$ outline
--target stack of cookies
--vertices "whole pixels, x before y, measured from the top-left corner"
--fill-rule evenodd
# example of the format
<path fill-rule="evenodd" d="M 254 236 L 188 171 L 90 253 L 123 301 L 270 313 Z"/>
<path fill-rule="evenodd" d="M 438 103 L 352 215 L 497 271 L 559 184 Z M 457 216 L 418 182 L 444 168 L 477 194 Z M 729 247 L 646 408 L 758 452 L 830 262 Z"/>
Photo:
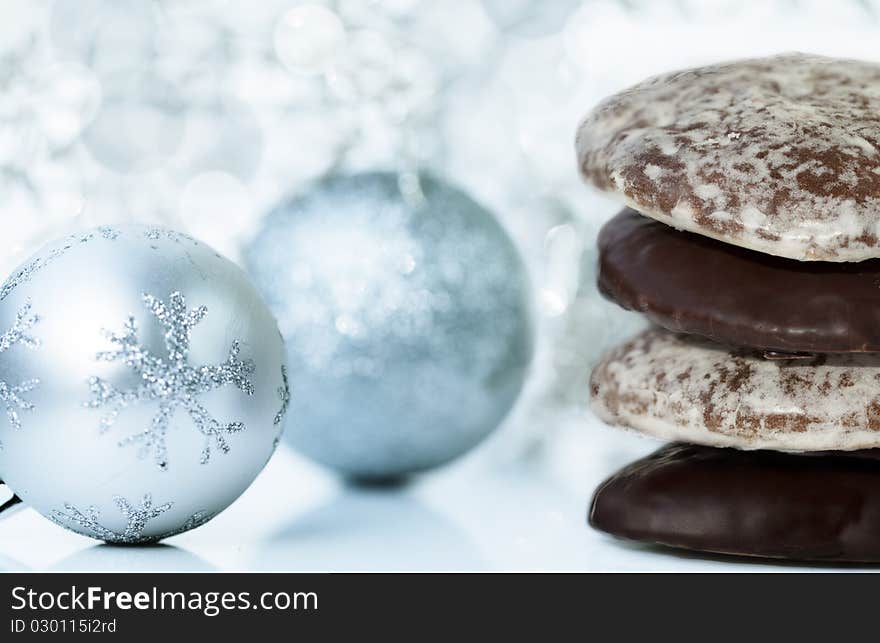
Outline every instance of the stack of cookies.
<path fill-rule="evenodd" d="M 619 197 L 627 207 L 604 226 L 599 237 L 601 293 L 625 308 L 642 313 L 655 325 L 605 355 L 591 375 L 592 410 L 605 421 L 673 442 L 612 476 L 595 492 L 589 518 L 592 527 L 623 538 L 703 551 L 798 560 L 880 562 L 880 448 L 880 387 L 880 64 L 796 54 L 698 68 L 654 78 L 603 101 L 581 124 L 576 141 L 580 167 L 590 184 Z"/>

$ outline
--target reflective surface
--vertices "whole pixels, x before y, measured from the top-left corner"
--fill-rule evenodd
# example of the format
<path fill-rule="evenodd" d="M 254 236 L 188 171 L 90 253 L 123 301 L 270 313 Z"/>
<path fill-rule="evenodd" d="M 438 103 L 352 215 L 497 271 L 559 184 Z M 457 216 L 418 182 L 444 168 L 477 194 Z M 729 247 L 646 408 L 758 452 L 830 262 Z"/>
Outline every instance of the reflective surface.
<path fill-rule="evenodd" d="M 364 489 L 344 486 L 283 447 L 251 488 L 228 510 L 206 526 L 167 541 L 168 547 L 127 548 L 94 546 L 93 541 L 59 529 L 28 510 L 0 522 L 0 551 L 17 566 L 35 569 L 133 569 L 302 570 L 605 570 L 740 571 L 836 569 L 775 564 L 745 559 L 701 556 L 621 543 L 586 527 L 586 505 L 595 486 L 613 470 L 654 450 L 658 443 L 610 429 L 592 418 L 561 419 L 554 447 L 529 462 L 499 464 L 495 439 L 462 462 L 402 487 Z"/>

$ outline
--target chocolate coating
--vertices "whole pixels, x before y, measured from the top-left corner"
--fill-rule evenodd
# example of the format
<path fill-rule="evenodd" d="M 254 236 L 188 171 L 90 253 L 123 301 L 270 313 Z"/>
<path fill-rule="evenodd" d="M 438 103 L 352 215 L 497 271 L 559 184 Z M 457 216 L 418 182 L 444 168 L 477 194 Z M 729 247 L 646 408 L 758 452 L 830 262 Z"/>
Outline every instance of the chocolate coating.
<path fill-rule="evenodd" d="M 600 260 L 598 287 L 603 294 L 626 309 L 642 312 L 652 321 L 672 331 L 700 335 L 722 343 L 783 352 L 834 353 L 880 351 L 880 259 L 851 263 L 803 262 L 772 256 L 715 241 L 706 236 L 680 231 L 627 208 L 604 225 L 598 238 Z"/>
<path fill-rule="evenodd" d="M 673 443 L 620 470 L 596 490 L 589 513 L 590 526 L 621 538 L 705 552 L 806 561 L 859 562 L 880 562 L 880 450 L 802 455 L 763 451 L 741 451 Z"/>

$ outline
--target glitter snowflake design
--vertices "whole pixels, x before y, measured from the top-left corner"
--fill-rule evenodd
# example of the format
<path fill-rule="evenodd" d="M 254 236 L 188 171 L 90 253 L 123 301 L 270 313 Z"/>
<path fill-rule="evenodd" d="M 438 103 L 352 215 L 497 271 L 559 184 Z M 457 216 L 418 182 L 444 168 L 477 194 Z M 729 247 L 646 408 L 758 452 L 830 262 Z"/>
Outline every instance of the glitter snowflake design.
<path fill-rule="evenodd" d="M 16 429 L 21 429 L 20 411 L 31 411 L 35 407 L 32 403 L 26 400 L 21 396 L 37 388 L 39 384 L 39 379 L 30 379 L 13 386 L 0 379 L 0 401 L 5 405 L 7 418 L 11 426 Z M 32 336 L 29 331 L 39 322 L 39 317 L 31 312 L 31 305 L 29 301 L 18 311 L 16 319 L 11 329 L 0 335 L 0 354 L 17 345 L 22 345 L 33 350 L 39 346 L 39 341 Z"/>
<path fill-rule="evenodd" d="M 134 317 L 129 317 L 121 334 L 105 331 L 106 338 L 115 346 L 112 350 L 98 353 L 97 360 L 109 362 L 123 362 L 141 377 L 141 384 L 133 389 L 121 390 L 99 377 L 90 378 L 89 384 L 93 397 L 84 406 L 94 409 L 110 408 L 100 421 L 103 433 L 112 427 L 121 411 L 134 404 L 158 401 L 158 409 L 149 428 L 121 440 L 120 446 L 139 444 L 141 457 L 152 453 L 158 468 L 167 470 L 166 434 L 177 409 L 183 409 L 205 439 L 200 462 L 209 463 L 213 447 L 227 454 L 230 448 L 225 436 L 245 430 L 243 422 L 221 423 L 212 416 L 199 401 L 199 396 L 209 391 L 232 384 L 248 396 L 254 395 L 254 387 L 247 377 L 256 370 L 252 360 L 239 360 L 239 341 L 233 341 L 227 360 L 219 365 L 193 367 L 188 361 L 191 330 L 206 316 L 207 308 L 202 306 L 189 311 L 182 293 L 174 292 L 170 296 L 168 304 L 149 294 L 142 296 L 146 307 L 163 327 L 167 358 L 153 354 L 139 343 L 137 327 Z"/>
<path fill-rule="evenodd" d="M 189 235 L 167 228 L 155 227 L 146 229 L 143 234 L 144 238 L 150 241 L 154 241 L 167 240 L 178 244 L 201 245 L 197 240 Z M 152 248 L 156 249 L 159 247 L 152 244 Z"/>
<path fill-rule="evenodd" d="M 123 235 L 123 230 L 112 226 L 100 226 L 95 231 L 70 235 L 63 240 L 59 245 L 47 253 L 31 259 L 10 276 L 0 286 L 0 302 L 6 299 L 17 287 L 28 282 L 39 272 L 63 257 L 75 248 L 99 238 L 108 241 L 115 241 Z M 170 229 L 160 228 L 149 228 L 142 234 L 147 240 L 158 241 L 165 239 L 179 244 L 200 245 L 193 237 Z M 152 245 L 155 250 L 158 246 Z"/>
<path fill-rule="evenodd" d="M 216 512 L 198 511 L 192 515 L 178 528 L 164 533 L 157 537 L 156 540 L 162 540 L 197 528 L 205 524 L 214 518 L 217 514 Z"/>
<path fill-rule="evenodd" d="M 90 506 L 84 513 L 68 503 L 64 503 L 64 511 L 52 510 L 51 519 L 58 524 L 67 527 L 72 525 L 108 543 L 132 544 L 152 540 L 156 538 L 144 538 L 143 533 L 149 521 L 161 515 L 172 508 L 174 504 L 170 502 L 154 506 L 151 494 L 145 494 L 140 508 L 136 508 L 127 500 L 121 496 L 114 496 L 112 500 L 126 520 L 126 528 L 120 533 L 103 526 L 99 521 L 100 513 L 96 507 Z"/>
<path fill-rule="evenodd" d="M 59 245 L 43 256 L 38 256 L 30 260 L 9 277 L 0 287 L 0 303 L 4 300 L 19 286 L 30 281 L 35 274 L 64 256 L 72 249 L 78 245 L 88 243 L 96 237 L 94 232 L 70 235 Z M 119 235 L 118 231 L 108 226 L 103 226 L 97 230 L 105 240 L 115 240 Z"/>
<path fill-rule="evenodd" d="M 152 494 L 144 494 L 140 507 L 136 508 L 125 498 L 118 495 L 113 497 L 114 503 L 126 520 L 126 526 L 121 533 L 108 528 L 100 523 L 100 511 L 92 505 L 83 512 L 66 502 L 63 511 L 53 510 L 50 517 L 56 524 L 77 530 L 113 544 L 137 544 L 158 541 L 197 528 L 212 519 L 216 514 L 203 511 L 193 513 L 179 528 L 154 536 L 144 537 L 143 533 L 150 521 L 170 510 L 174 503 L 170 502 L 159 505 L 153 505 Z"/>
<path fill-rule="evenodd" d="M 120 231 L 110 226 L 99 226 L 98 231 L 102 237 L 106 240 L 115 241 L 121 235 Z"/>
<path fill-rule="evenodd" d="M 286 366 L 282 365 L 281 367 L 282 381 L 282 386 L 277 389 L 277 391 L 282 403 L 281 407 L 274 419 L 274 425 L 277 426 L 281 425 L 285 416 L 286 416 L 291 398 L 288 374 Z"/>

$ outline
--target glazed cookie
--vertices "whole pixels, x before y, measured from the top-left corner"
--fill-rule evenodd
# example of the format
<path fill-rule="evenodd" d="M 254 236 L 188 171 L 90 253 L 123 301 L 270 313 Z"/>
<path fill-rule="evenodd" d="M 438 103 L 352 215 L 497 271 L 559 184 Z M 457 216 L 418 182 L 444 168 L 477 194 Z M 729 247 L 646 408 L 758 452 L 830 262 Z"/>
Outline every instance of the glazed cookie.
<path fill-rule="evenodd" d="M 714 446 L 791 451 L 852 450 L 880 447 L 880 355 L 850 354 L 793 359 L 771 360 L 693 336 L 679 335 L 653 327 L 607 353 L 593 371 L 590 382 L 592 408 L 597 416 L 611 424 L 624 426 L 666 440 Z"/>
<path fill-rule="evenodd" d="M 757 251 L 799 260 L 859 261 L 880 255 L 880 64 L 799 54 L 786 55 L 720 64 L 658 76 L 604 100 L 580 125 L 576 145 L 583 176 L 598 188 L 619 195 L 629 206 L 664 223 Z"/>
<path fill-rule="evenodd" d="M 880 259 L 854 263 L 803 262 L 767 255 L 675 229 L 627 209 L 612 219 L 599 232 L 599 291 L 624 308 L 644 313 L 653 322 L 675 332 L 700 335 L 723 343 L 789 353 L 879 352 L 880 344 Z"/>
<path fill-rule="evenodd" d="M 672 444 L 622 469 L 600 486 L 593 497 L 588 519 L 593 528 L 627 539 L 706 552 L 777 558 L 804 561 L 854 562 L 880 562 L 880 454 L 872 451 L 837 454 L 796 455 L 762 451 L 745 452 L 736 450 Z"/>

